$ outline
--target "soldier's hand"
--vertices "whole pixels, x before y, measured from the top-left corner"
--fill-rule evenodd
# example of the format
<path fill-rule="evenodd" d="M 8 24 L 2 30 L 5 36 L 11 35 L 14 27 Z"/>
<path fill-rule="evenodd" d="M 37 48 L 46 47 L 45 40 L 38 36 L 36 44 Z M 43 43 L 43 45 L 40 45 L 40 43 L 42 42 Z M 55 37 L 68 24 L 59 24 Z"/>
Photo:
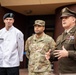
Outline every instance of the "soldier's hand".
<path fill-rule="evenodd" d="M 63 47 L 65 46 L 62 46 L 62 50 L 55 50 L 54 53 L 55 57 L 59 57 L 57 58 L 59 59 L 63 57 L 68 57 L 68 51 Z"/>
<path fill-rule="evenodd" d="M 50 59 L 51 49 L 45 54 L 45 57 L 48 61 Z"/>

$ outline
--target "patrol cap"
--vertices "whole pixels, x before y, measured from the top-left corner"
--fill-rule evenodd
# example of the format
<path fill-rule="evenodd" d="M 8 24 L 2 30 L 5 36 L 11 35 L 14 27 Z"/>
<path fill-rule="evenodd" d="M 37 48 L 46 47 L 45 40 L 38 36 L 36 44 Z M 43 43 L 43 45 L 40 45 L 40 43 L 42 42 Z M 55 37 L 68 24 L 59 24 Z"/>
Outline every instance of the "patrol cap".
<path fill-rule="evenodd" d="M 12 13 L 7 13 L 3 16 L 3 20 L 7 18 L 14 18 L 14 14 Z"/>
<path fill-rule="evenodd" d="M 68 16 L 72 16 L 76 17 L 76 12 L 69 9 L 69 8 L 66 7 L 62 9 L 61 14 L 62 14 L 60 18 Z"/>
<path fill-rule="evenodd" d="M 35 20 L 34 27 L 36 25 L 45 26 L 45 21 L 41 20 Z"/>

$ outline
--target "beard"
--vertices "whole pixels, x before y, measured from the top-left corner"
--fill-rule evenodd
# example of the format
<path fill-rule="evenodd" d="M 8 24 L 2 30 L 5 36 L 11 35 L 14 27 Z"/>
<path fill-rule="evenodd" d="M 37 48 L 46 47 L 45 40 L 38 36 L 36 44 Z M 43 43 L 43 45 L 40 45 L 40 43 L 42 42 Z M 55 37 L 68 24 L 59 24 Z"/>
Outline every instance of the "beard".
<path fill-rule="evenodd" d="M 35 34 L 40 35 L 44 32 L 36 32 L 35 30 Z"/>

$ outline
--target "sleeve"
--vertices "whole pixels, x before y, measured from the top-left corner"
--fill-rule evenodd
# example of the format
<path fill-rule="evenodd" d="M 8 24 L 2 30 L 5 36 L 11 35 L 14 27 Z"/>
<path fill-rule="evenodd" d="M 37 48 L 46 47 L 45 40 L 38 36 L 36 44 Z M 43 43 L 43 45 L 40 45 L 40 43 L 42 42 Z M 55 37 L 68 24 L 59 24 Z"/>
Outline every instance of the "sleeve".
<path fill-rule="evenodd" d="M 19 59 L 21 61 L 23 61 L 23 57 L 24 47 L 24 37 L 23 33 L 19 32 L 21 33 L 18 33 L 18 47 Z"/>
<path fill-rule="evenodd" d="M 76 33 L 75 31 L 74 38 L 74 50 L 68 51 L 69 52 L 69 56 L 67 56 L 75 60 L 76 60 Z"/>
<path fill-rule="evenodd" d="M 52 51 L 51 52 L 50 61 L 53 62 L 51 61 L 56 61 L 59 60 L 55 57 L 54 57 L 53 53 L 56 48 L 56 44 L 54 40 L 52 39 L 51 38 L 50 47 Z"/>
<path fill-rule="evenodd" d="M 26 56 L 29 60 L 30 53 L 29 48 L 29 40 L 27 39 L 25 43 L 25 48 Z"/>
<path fill-rule="evenodd" d="M 53 38 L 51 38 L 50 45 L 51 50 L 55 50 L 56 46 L 56 44 Z"/>

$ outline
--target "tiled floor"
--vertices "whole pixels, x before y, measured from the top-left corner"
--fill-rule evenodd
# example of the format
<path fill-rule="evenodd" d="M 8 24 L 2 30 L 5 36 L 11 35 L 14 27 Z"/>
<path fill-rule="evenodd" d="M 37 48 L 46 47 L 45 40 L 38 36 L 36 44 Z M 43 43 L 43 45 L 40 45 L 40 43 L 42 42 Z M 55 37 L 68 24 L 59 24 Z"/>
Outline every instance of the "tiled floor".
<path fill-rule="evenodd" d="M 20 69 L 20 75 L 28 75 L 28 73 L 27 69 Z M 53 73 L 50 75 L 55 75 Z"/>
<path fill-rule="evenodd" d="M 28 73 L 27 69 L 20 69 L 20 75 L 28 75 Z"/>

